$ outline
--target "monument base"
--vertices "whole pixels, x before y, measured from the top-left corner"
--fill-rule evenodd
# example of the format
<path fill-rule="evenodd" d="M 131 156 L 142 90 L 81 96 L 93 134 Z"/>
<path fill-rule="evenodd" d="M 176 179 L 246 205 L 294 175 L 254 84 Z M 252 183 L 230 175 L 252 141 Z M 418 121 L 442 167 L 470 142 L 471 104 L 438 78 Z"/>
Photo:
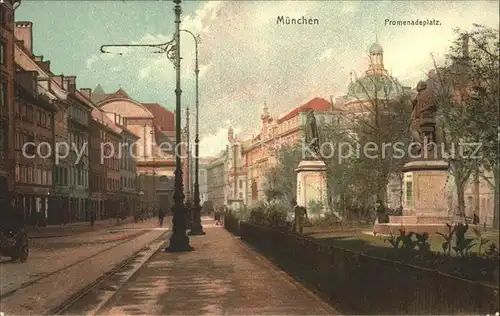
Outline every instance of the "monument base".
<path fill-rule="evenodd" d="M 323 207 L 319 212 L 312 212 L 313 210 L 308 210 L 308 216 L 311 218 L 319 217 L 325 214 L 327 210 L 328 201 L 327 198 L 327 193 L 326 174 L 327 168 L 324 162 L 320 160 L 305 160 L 300 162 L 296 170 L 297 174 L 297 205 L 308 208 L 312 203 L 317 202 L 321 203 Z"/>
<path fill-rule="evenodd" d="M 423 160 L 408 162 L 403 168 L 404 175 L 403 192 L 403 216 L 389 216 L 389 223 L 375 223 L 374 228 L 374 233 L 383 234 L 399 234 L 399 230 L 403 228 L 408 232 L 435 234 L 437 232 L 446 233 L 448 230 L 446 223 L 451 224 L 461 221 L 459 217 L 451 215 L 451 211 L 448 205 L 448 200 L 449 194 L 447 181 L 448 177 L 448 163 L 442 160 Z"/>
<path fill-rule="evenodd" d="M 448 199 L 449 195 L 447 182 L 448 176 L 448 163 L 442 160 L 423 160 L 410 162 L 404 165 L 403 170 L 404 174 L 403 193 L 404 200 L 403 215 L 408 216 L 439 218 L 445 218 L 450 216 L 450 212 L 448 204 Z"/>

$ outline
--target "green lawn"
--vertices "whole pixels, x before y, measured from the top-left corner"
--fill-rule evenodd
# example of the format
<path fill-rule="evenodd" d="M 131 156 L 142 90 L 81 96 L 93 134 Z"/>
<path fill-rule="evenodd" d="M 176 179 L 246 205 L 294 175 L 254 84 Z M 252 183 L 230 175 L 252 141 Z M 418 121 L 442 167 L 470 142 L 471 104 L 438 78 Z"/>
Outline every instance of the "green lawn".
<path fill-rule="evenodd" d="M 305 234 L 318 239 L 319 241 L 340 247 L 363 253 L 382 248 L 392 248 L 391 244 L 385 240 L 387 236 L 376 236 L 364 233 L 365 232 L 372 232 L 372 226 L 362 226 L 358 227 L 353 227 L 322 229 L 311 227 L 305 228 Z M 442 243 L 445 241 L 443 237 L 436 234 L 429 237 L 429 242 L 433 251 L 442 251 Z M 482 233 L 483 238 L 487 238 L 490 242 L 494 242 L 498 247 L 499 243 L 499 231 L 491 229 L 490 230 Z M 476 252 L 479 250 L 479 246 L 477 245 L 470 250 Z M 482 253 L 489 245 L 489 243 L 482 247 Z M 470 238 L 475 237 L 473 233 L 468 233 Z"/>

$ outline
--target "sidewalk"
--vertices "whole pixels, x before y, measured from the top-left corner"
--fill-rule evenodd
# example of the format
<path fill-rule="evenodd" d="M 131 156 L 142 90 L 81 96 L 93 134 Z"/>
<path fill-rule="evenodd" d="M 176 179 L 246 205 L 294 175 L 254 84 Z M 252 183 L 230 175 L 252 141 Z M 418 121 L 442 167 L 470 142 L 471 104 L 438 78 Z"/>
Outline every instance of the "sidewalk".
<path fill-rule="evenodd" d="M 168 253 L 161 251 L 154 255 L 123 288 L 119 290 L 106 308 L 98 314 L 117 315 L 202 315 L 291 315 L 340 315 L 334 309 L 296 282 L 289 276 L 221 227 L 215 227 L 212 220 L 205 219 L 203 225 L 207 235 L 190 237 L 190 243 L 196 249 L 192 252 L 180 253 Z"/>
<path fill-rule="evenodd" d="M 97 230 L 101 230 L 122 225 L 133 222 L 133 217 L 128 217 L 120 221 L 118 225 L 117 224 L 116 219 L 108 220 L 110 219 L 104 220 L 96 221 L 93 227 L 90 226 L 90 222 L 81 222 L 71 223 L 64 225 L 49 225 L 45 227 L 38 227 L 34 228 L 31 226 L 27 226 L 27 229 L 29 238 L 44 238 L 63 237 Z"/>

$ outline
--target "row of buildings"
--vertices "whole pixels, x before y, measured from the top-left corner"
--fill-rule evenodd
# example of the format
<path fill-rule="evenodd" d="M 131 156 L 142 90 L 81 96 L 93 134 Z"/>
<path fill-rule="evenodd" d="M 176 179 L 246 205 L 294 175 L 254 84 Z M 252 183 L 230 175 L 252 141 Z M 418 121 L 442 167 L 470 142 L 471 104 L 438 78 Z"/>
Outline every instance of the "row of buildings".
<path fill-rule="evenodd" d="M 158 104 L 152 103 L 142 103 L 132 99 L 121 89 L 107 95 L 99 85 L 94 91 L 87 88 L 77 88 L 77 77 L 53 74 L 50 61 L 33 53 L 33 25 L 29 22 L 14 22 L 14 12 L 20 1 L 6 0 L 0 4 L 1 29 L 0 104 L 0 196 L 5 197 L 13 193 L 26 218 L 42 215 L 49 224 L 88 220 L 92 209 L 99 219 L 129 215 L 141 208 L 155 209 L 161 207 L 168 212 L 172 191 L 172 178 L 174 167 L 173 151 L 159 149 L 158 143 L 169 142 L 174 133 L 174 114 Z"/>
<path fill-rule="evenodd" d="M 383 49 L 379 42 L 374 42 L 368 50 L 369 64 L 363 75 L 358 78 L 351 72 L 351 81 L 347 88 L 347 93 L 343 96 L 328 101 L 322 98 L 314 98 L 304 104 L 293 108 L 287 113 L 279 117 L 274 117 L 270 115 L 268 107 L 264 105 L 260 114 L 260 129 L 257 135 L 247 139 L 239 139 L 230 128 L 228 132 L 228 144 L 225 150 L 221 152 L 219 156 L 212 159 L 206 166 L 207 172 L 208 198 L 216 208 L 226 205 L 237 208 L 243 205 L 250 206 L 255 203 L 266 200 L 265 191 L 265 175 L 276 162 L 273 152 L 275 148 L 284 144 L 298 144 L 305 136 L 305 125 L 309 109 L 313 109 L 319 126 L 326 123 L 331 123 L 340 128 L 345 128 L 351 114 L 357 115 L 366 111 L 368 107 L 373 107 L 373 100 L 381 99 L 388 100 L 394 100 L 406 93 L 412 93 L 411 88 L 401 85 L 396 78 L 392 77 L 385 68 Z M 465 192 L 466 202 L 466 215 L 471 217 L 474 212 L 478 214 L 481 223 L 493 224 L 494 199 L 492 187 L 482 178 L 475 177 L 467 184 Z M 390 182 L 387 188 L 387 202 L 389 207 L 396 208 L 403 204 L 405 191 L 402 186 L 400 178 L 394 177 Z M 454 188 L 450 186 L 448 205 L 450 210 L 456 208 L 456 199 Z"/>

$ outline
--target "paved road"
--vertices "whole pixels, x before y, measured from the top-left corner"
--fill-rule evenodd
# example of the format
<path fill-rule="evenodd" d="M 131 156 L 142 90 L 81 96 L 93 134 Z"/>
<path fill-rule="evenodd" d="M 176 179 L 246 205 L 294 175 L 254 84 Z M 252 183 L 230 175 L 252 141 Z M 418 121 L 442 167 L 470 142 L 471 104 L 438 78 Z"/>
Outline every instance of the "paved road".
<path fill-rule="evenodd" d="M 191 244 L 196 250 L 186 253 L 171 253 L 159 252 L 133 277 L 99 313 L 101 315 L 224 315 L 230 314 L 281 315 L 297 314 L 308 315 L 339 315 L 337 311 L 297 283 L 290 277 L 226 231 L 205 219 L 203 224 L 208 235 L 191 237 Z"/>
<path fill-rule="evenodd" d="M 40 314 L 62 302 L 71 295 L 92 282 L 110 270 L 134 252 L 139 250 L 167 232 L 168 228 L 159 228 L 156 219 L 139 223 L 130 223 L 116 227 L 97 230 L 65 237 L 32 239 L 29 259 L 25 263 L 11 262 L 6 258 L 0 262 L 0 310 L 8 314 Z"/>

